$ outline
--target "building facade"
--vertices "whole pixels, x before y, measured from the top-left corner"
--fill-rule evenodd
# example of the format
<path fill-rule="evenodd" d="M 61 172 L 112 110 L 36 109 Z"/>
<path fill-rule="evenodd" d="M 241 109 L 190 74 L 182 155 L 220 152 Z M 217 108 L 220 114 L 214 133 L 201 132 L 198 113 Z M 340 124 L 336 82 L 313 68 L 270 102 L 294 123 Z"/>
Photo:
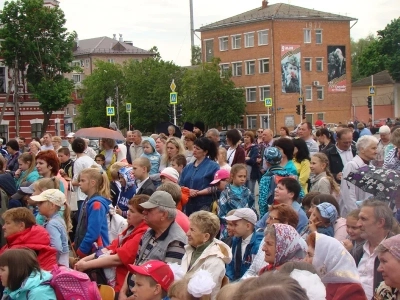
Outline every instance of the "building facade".
<path fill-rule="evenodd" d="M 94 63 L 98 60 L 120 64 L 132 59 L 141 61 L 146 58 L 153 57 L 154 53 L 150 51 L 144 50 L 134 46 L 131 41 L 124 41 L 121 33 L 118 39 L 115 33 L 112 38 L 106 36 L 95 38 L 80 40 L 76 40 L 76 47 L 74 50 L 74 58 L 73 65 L 77 66 L 81 68 L 81 72 L 75 71 L 64 76 L 73 80 L 76 88 L 73 96 L 74 100 L 65 108 L 64 123 L 65 121 L 65 130 L 66 134 L 76 130 L 76 124 L 73 119 L 78 115 L 78 111 L 77 107 L 81 103 L 82 99 L 79 91 L 83 88 L 82 83 L 86 76 L 90 76 L 96 67 Z"/>
<path fill-rule="evenodd" d="M 374 106 L 374 121 L 378 122 L 388 118 L 395 118 L 400 117 L 400 83 L 396 83 L 391 77 L 388 71 L 383 71 L 359 80 L 352 84 L 352 104 L 353 108 L 352 113 L 353 118 L 363 122 L 368 123 L 369 118 L 373 117 L 369 113 L 369 109 L 367 103 L 367 99 L 369 95 L 369 87 L 373 85 L 375 87 Z"/>
<path fill-rule="evenodd" d="M 350 23 L 354 18 L 327 13 L 281 3 L 269 5 L 267 1 L 262 1 L 262 6 L 258 8 L 227 19 L 216 22 L 200 28 L 202 43 L 203 61 L 209 62 L 214 58 L 220 58 L 221 75 L 229 71 L 236 86 L 243 89 L 246 96 L 246 112 L 243 118 L 244 127 L 253 131 L 259 127 L 277 129 L 282 126 L 292 128 L 301 121 L 301 116 L 296 114 L 296 106 L 301 98 L 306 108 L 305 117 L 312 123 L 319 119 L 330 123 L 345 122 L 351 118 L 351 98 Z M 272 108 L 265 107 L 264 98 L 272 98 Z"/>

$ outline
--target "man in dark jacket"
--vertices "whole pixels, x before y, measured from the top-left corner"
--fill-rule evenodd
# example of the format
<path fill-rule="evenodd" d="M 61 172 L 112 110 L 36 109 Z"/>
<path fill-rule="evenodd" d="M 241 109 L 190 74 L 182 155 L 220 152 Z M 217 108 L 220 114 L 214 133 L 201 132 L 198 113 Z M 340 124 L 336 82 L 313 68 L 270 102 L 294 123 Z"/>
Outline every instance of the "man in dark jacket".
<path fill-rule="evenodd" d="M 337 132 L 337 141 L 336 146 L 329 147 L 329 148 L 323 152 L 327 155 L 329 160 L 329 164 L 330 170 L 335 179 L 338 184 L 340 184 L 342 179 L 342 173 L 344 166 L 347 162 L 351 161 L 356 154 L 356 148 L 352 144 L 353 137 L 352 132 L 349 128 L 344 128 Z"/>

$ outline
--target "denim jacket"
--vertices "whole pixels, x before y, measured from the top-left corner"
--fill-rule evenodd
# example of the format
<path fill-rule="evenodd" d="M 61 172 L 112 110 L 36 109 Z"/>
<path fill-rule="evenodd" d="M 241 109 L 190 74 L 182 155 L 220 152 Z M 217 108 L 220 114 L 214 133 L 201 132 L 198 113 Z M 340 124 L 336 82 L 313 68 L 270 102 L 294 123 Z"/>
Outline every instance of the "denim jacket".
<path fill-rule="evenodd" d="M 66 263 L 65 261 L 61 262 L 60 259 L 65 260 L 65 255 L 62 254 L 70 253 L 69 252 L 67 231 L 64 219 L 60 215 L 59 213 L 56 213 L 45 222 L 44 226 L 50 237 L 50 245 L 57 250 L 57 260 L 60 264 L 64 265 Z"/>

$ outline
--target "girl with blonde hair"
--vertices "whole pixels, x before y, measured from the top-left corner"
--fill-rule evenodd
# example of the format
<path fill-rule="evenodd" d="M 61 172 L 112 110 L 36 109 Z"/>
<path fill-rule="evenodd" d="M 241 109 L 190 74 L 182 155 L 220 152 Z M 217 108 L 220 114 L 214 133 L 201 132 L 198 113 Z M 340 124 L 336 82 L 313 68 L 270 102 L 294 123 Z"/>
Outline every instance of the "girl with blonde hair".
<path fill-rule="evenodd" d="M 339 193 L 339 187 L 330 171 L 329 166 L 329 160 L 327 156 L 323 153 L 319 152 L 314 154 L 311 158 L 310 168 L 312 173 L 314 174 L 314 177 L 310 179 L 311 185 L 310 192 L 319 192 L 323 194 L 332 194 L 338 197 Z"/>

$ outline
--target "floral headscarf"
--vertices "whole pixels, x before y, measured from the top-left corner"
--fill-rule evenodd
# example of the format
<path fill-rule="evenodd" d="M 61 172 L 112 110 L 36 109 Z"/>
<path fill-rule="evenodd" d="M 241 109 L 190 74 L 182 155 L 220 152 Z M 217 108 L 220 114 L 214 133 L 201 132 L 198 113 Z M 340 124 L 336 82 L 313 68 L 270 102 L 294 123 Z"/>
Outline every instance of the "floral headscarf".
<path fill-rule="evenodd" d="M 337 239 L 316 232 L 316 242 L 314 256 L 312 264 L 315 268 L 322 281 L 324 284 L 333 283 L 360 283 L 359 274 L 354 259 L 351 255 Z"/>
<path fill-rule="evenodd" d="M 381 245 L 385 247 L 397 260 L 400 260 L 400 235 L 396 235 L 392 237 L 384 240 L 384 241 L 381 242 Z"/>
<path fill-rule="evenodd" d="M 295 228 L 289 225 L 277 223 L 272 225 L 275 229 L 275 237 L 276 235 L 275 245 L 276 251 L 274 265 L 270 267 L 274 268 L 280 266 L 285 263 L 289 261 L 301 261 L 305 256 L 307 248 L 307 245 L 298 233 Z"/>
<path fill-rule="evenodd" d="M 118 172 L 119 175 L 123 176 L 126 182 L 126 186 L 125 186 L 124 190 L 127 190 L 131 188 L 136 187 L 135 178 L 134 176 L 132 167 L 122 167 Z"/>

